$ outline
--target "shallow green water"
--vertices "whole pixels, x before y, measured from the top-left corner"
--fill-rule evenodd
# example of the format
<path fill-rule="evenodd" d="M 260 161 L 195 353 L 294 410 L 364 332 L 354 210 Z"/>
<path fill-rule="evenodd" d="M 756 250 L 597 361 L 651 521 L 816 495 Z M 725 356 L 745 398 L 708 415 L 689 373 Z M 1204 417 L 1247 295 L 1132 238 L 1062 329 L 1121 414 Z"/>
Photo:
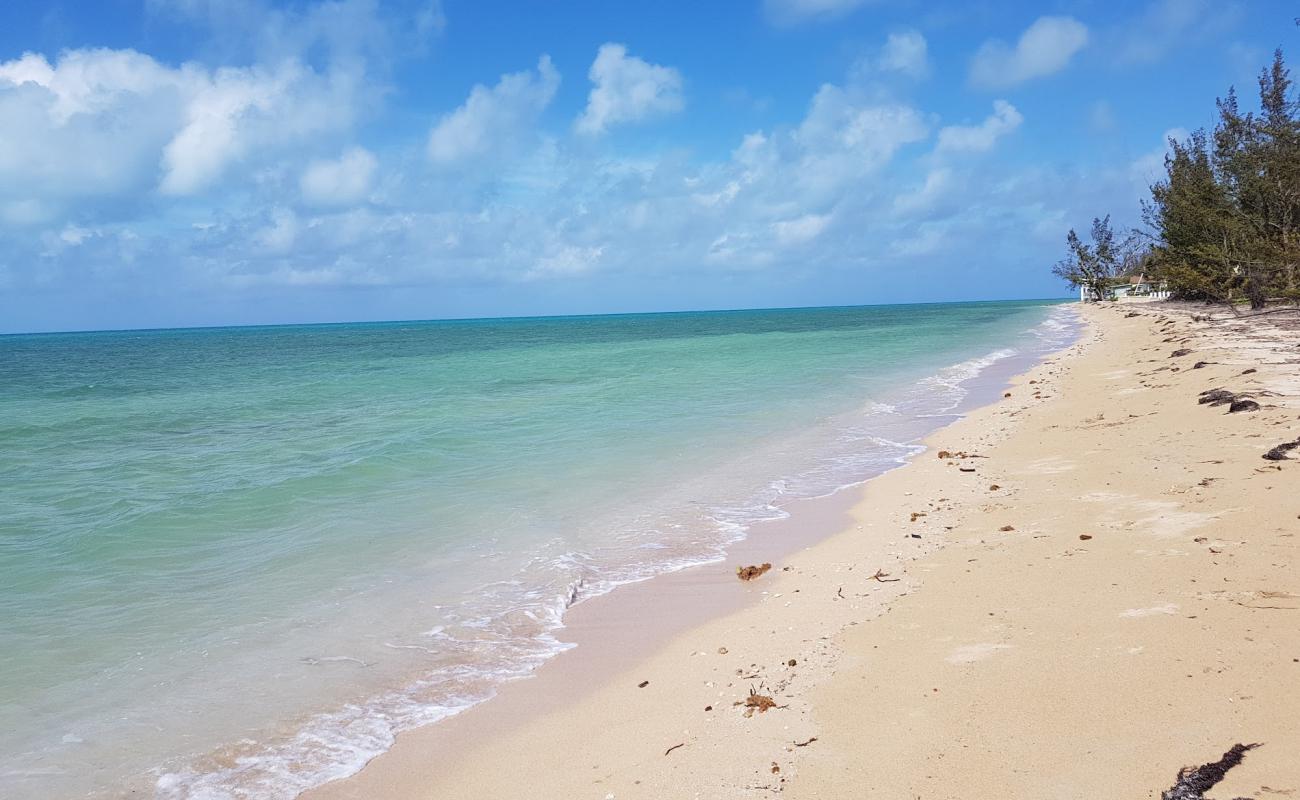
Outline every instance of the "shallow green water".
<path fill-rule="evenodd" d="M 777 514 L 785 498 L 822 494 L 885 469 L 912 451 L 911 440 L 943 419 L 964 396 L 963 383 L 1002 359 L 1031 358 L 1065 342 L 1071 331 L 1059 307 L 1018 302 L 479 321 L 0 336 L 0 796 L 55 797 L 146 778 L 161 796 L 278 797 L 348 771 L 386 746 L 395 730 L 445 715 L 489 695 L 498 681 L 527 671 L 560 647 L 550 636 L 568 602 L 671 568 L 714 558 L 753 520 Z M 211 757 L 213 752 L 243 756 L 237 768 Z"/>

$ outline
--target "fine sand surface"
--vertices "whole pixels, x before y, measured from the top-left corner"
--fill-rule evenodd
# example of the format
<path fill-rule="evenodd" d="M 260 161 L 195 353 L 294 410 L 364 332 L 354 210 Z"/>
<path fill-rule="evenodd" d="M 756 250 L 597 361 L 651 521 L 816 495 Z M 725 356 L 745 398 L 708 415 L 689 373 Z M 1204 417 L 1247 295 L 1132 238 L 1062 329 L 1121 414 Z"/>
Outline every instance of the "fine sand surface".
<path fill-rule="evenodd" d="M 585 604 L 573 609 L 570 633 L 582 645 L 455 720 L 408 733 L 359 774 L 307 793 L 314 800 L 389 798 L 719 798 L 787 795 L 796 798 L 1155 798 L 1171 786 L 1180 767 L 1215 760 L 1234 743 L 1262 742 L 1210 797 L 1300 798 L 1300 461 L 1265 461 L 1261 454 L 1300 435 L 1300 332 L 1274 316 L 1267 325 L 1193 321 L 1187 310 L 1155 304 L 1082 308 L 1088 327 L 1078 344 L 1014 380 L 1009 396 L 938 432 L 914 462 L 785 521 L 795 527 L 829 526 L 842 532 L 800 549 L 777 546 L 778 536 L 752 536 L 735 558 L 773 561 L 773 570 L 748 584 L 734 578 L 734 561 L 614 592 L 584 622 Z M 1251 392 L 1263 408 L 1241 414 L 1197 403 L 1197 393 L 1214 388 Z M 744 706 L 752 690 L 777 704 L 762 713 Z"/>

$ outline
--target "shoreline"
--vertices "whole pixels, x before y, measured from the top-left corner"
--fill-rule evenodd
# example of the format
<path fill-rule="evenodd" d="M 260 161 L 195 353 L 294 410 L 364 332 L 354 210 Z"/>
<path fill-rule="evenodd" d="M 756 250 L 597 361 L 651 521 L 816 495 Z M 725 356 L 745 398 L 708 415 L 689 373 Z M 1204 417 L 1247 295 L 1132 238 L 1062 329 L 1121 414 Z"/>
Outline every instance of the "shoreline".
<path fill-rule="evenodd" d="M 1293 464 L 1259 460 L 1269 446 L 1297 437 L 1296 330 L 1233 329 L 1194 322 L 1177 307 L 1085 308 L 1090 325 L 1083 340 L 1014 379 L 1008 397 L 938 430 L 926 443 L 971 458 L 919 458 L 865 483 L 848 510 L 852 523 L 831 537 L 775 562 L 773 572 L 747 585 L 721 570 L 745 606 L 676 634 L 666 643 L 578 677 L 568 694 L 547 687 L 545 670 L 508 688 L 526 700 L 467 738 L 445 736 L 457 720 L 407 733 L 359 773 L 303 794 L 304 798 L 419 797 L 688 797 L 792 795 L 796 797 L 926 796 L 1159 796 L 1183 765 L 1212 761 L 1236 742 L 1265 742 L 1227 780 L 1220 795 L 1300 792 L 1300 766 L 1288 762 L 1300 744 L 1292 682 L 1300 675 L 1300 584 L 1290 568 L 1297 553 Z M 1227 414 L 1195 403 L 1197 392 L 1227 382 L 1267 399 L 1256 414 Z M 750 691 L 771 698 L 776 707 L 757 713 L 745 705 Z"/>
<path fill-rule="evenodd" d="M 735 564 L 773 562 L 776 566 L 855 528 L 854 510 L 863 504 L 867 487 L 924 459 L 947 429 L 998 405 L 998 395 L 1026 374 L 1082 346 L 1090 330 L 1076 315 L 1070 343 L 1048 351 L 995 362 L 966 384 L 965 396 L 943 417 L 945 421 L 913 443 L 923 448 L 894 467 L 821 496 L 794 499 L 781 507 L 784 517 L 755 522 L 745 538 L 728 547 L 725 562 L 708 563 L 658 575 L 570 606 L 557 639 L 573 646 L 540 666 L 529 675 L 503 684 L 494 696 L 442 721 L 401 732 L 392 747 L 366 764 L 359 772 L 305 791 L 299 796 L 311 800 L 357 797 L 427 795 L 404 781 L 417 762 L 455 763 L 505 730 L 519 730 L 590 696 L 593 686 L 636 667 L 681 637 L 732 616 L 750 613 L 765 600 L 772 577 L 741 584 L 734 577 Z M 878 581 L 877 614 L 889 599 L 906 594 L 913 585 L 909 579 Z M 880 551 L 880 561 L 900 564 L 928 552 L 934 542 L 913 542 L 907 556 Z"/>

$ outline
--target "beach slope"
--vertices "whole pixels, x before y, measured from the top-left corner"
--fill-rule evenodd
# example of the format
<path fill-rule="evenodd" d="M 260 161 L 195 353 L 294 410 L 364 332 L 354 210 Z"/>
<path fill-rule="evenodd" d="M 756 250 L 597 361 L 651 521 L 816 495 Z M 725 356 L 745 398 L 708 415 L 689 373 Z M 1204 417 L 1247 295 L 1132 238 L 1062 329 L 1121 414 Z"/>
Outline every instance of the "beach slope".
<path fill-rule="evenodd" d="M 1281 323 L 1197 322 L 1186 310 L 1155 305 L 1080 309 L 1089 324 L 1081 342 L 1016 379 L 1003 399 L 936 433 L 916 461 L 864 485 L 840 533 L 774 563 L 772 571 L 734 588 L 752 602 L 690 630 L 605 674 L 581 675 L 582 690 L 555 703 L 534 703 L 513 717 L 501 697 L 492 726 L 465 737 L 415 730 L 357 775 L 307 794 L 313 798 L 708 798 L 786 795 L 798 798 L 1025 798 L 1160 797 L 1184 766 L 1214 761 L 1236 743 L 1259 743 L 1211 794 L 1220 797 L 1300 796 L 1300 505 L 1300 462 L 1262 458 L 1271 447 L 1300 437 L 1300 334 Z M 1249 394 L 1259 409 L 1199 404 L 1197 395 L 1210 388 Z"/>

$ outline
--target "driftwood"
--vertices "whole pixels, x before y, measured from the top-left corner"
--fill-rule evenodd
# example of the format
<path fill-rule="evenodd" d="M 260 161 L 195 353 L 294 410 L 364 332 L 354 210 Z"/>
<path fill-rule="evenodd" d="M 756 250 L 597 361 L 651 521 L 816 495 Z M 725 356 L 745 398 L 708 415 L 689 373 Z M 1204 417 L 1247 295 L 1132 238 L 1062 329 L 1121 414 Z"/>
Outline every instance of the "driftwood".
<path fill-rule="evenodd" d="M 1225 753 L 1219 761 L 1209 763 L 1196 767 L 1185 767 L 1179 771 L 1176 784 L 1168 790 L 1162 793 L 1161 800 L 1204 800 L 1205 793 L 1222 781 L 1228 771 L 1242 762 L 1245 753 L 1261 745 L 1257 743 L 1245 745 L 1238 743 Z M 1236 800 L 1246 800 L 1241 797 Z"/>
<path fill-rule="evenodd" d="M 664 757 L 668 755 L 674 750 L 679 748 L 684 747 L 685 743 L 683 742 L 668 748 L 664 753 Z"/>

